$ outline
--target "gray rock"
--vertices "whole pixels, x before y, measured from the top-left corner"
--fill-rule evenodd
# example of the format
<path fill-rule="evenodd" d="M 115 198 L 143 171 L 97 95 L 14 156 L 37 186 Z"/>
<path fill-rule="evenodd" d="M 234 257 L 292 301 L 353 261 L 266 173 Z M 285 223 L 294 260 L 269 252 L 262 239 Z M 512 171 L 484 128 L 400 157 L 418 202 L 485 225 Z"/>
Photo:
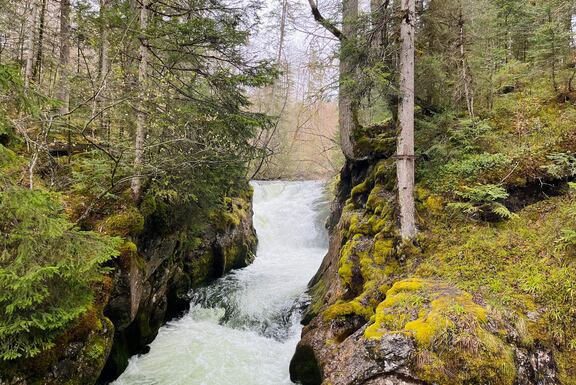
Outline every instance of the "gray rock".
<path fill-rule="evenodd" d="M 556 365 L 554 361 L 552 353 L 548 350 L 542 349 L 537 349 L 532 351 L 528 351 L 524 349 L 516 349 L 516 358 L 518 365 L 518 373 L 516 383 L 516 385 L 556 385 L 560 383 L 557 378 L 557 374 Z"/>
<path fill-rule="evenodd" d="M 384 372 L 392 372 L 406 365 L 413 353 L 415 349 L 413 340 L 404 334 L 387 334 L 378 341 L 367 341 L 366 344 L 371 357 L 379 362 Z"/>

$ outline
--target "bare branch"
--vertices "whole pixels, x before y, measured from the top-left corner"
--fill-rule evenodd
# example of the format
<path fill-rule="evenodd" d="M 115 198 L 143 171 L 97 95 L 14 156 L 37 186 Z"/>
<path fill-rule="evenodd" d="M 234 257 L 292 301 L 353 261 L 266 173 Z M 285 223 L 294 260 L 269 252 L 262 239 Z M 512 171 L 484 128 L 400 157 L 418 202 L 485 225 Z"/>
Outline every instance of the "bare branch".
<path fill-rule="evenodd" d="M 311 11 L 313 15 L 315 20 L 327 30 L 331 33 L 339 40 L 343 40 L 345 37 L 341 31 L 330 21 L 324 18 L 320 12 L 314 0 L 308 0 L 311 8 Z"/>

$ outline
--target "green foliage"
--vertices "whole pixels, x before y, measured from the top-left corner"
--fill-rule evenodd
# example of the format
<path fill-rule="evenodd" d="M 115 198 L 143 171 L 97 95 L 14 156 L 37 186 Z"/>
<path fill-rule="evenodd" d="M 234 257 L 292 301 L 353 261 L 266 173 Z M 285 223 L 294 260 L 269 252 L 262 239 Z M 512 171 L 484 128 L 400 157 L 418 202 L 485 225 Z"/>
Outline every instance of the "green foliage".
<path fill-rule="evenodd" d="M 572 229 L 563 229 L 561 237 L 557 241 L 558 246 L 558 250 L 561 251 L 572 254 L 573 255 L 576 248 L 576 230 Z"/>
<path fill-rule="evenodd" d="M 569 153 L 553 153 L 547 156 L 548 161 L 549 159 L 553 163 L 546 165 L 542 166 L 550 175 L 556 178 L 567 178 L 576 176 L 576 155 Z"/>
<path fill-rule="evenodd" d="M 131 173 L 126 163 L 121 161 L 116 162 L 111 159 L 107 155 L 100 151 L 93 150 L 79 157 L 74 163 L 72 169 L 72 182 L 71 191 L 84 197 L 93 199 L 98 198 L 107 200 L 108 202 L 118 200 L 118 191 L 112 188 L 119 180 L 121 180 Z"/>
<path fill-rule="evenodd" d="M 31 357 L 52 346 L 55 338 L 74 320 L 88 309 L 93 300 L 91 284 L 101 279 L 103 271 L 102 264 L 118 254 L 121 239 L 107 237 L 93 232 L 80 231 L 67 219 L 58 195 L 40 190 L 30 190 L 19 187 L 10 187 L 0 192 L 0 210 L 3 214 L 0 220 L 0 246 L 2 250 L 0 257 L 0 307 L 2 313 L 0 319 L 0 359 L 9 360 L 21 357 Z"/>
<path fill-rule="evenodd" d="M 535 340 L 566 346 L 575 336 L 574 311 L 576 304 L 574 293 L 576 278 L 573 258 L 567 258 L 572 251 L 561 246 L 558 235 L 566 235 L 565 241 L 571 241 L 573 234 L 566 232 L 566 223 L 572 224 L 574 219 L 569 209 L 574 205 L 573 197 L 564 196 L 550 199 L 527 207 L 519 212 L 517 220 L 504 222 L 495 226 L 477 222 L 461 222 L 445 217 L 430 228 L 430 244 L 433 249 L 430 256 L 417 269 L 418 276 L 433 277 L 457 283 L 460 288 L 475 293 L 496 309 L 523 314 L 535 311 L 539 319 L 530 322 L 524 333 L 526 341 Z"/>
<path fill-rule="evenodd" d="M 364 332 L 364 337 L 370 339 L 378 339 L 387 334 L 401 333 L 413 337 L 416 344 L 416 357 L 413 367 L 419 378 L 431 383 L 452 384 L 474 383 L 486 381 L 492 384 L 512 384 L 516 373 L 513 353 L 503 339 L 491 332 L 488 325 L 489 315 L 487 309 L 474 302 L 471 294 L 464 292 L 444 283 L 433 280 L 413 278 L 397 281 L 386 293 L 386 298 L 378 305 L 373 322 Z"/>
<path fill-rule="evenodd" d="M 507 190 L 500 185 L 487 184 L 471 187 L 466 186 L 455 193 L 464 202 L 452 202 L 446 206 L 462 211 L 470 216 L 475 217 L 480 214 L 487 214 L 491 213 L 503 219 L 510 219 L 516 217 L 515 213 L 510 212 L 508 208 L 498 201 L 508 198 Z"/>

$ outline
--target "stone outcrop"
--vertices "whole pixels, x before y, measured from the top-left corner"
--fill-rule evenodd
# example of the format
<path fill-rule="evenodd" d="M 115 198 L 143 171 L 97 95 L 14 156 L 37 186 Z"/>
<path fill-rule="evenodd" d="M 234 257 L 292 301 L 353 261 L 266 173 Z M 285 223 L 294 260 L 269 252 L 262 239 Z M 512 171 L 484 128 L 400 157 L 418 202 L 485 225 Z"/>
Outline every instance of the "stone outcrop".
<path fill-rule="evenodd" d="M 426 251 L 417 245 L 400 241 L 397 234 L 394 189 L 394 163 L 390 158 L 345 165 L 341 174 L 339 188 L 328 224 L 331 235 L 329 250 L 318 272 L 310 283 L 311 302 L 304 316 L 302 337 L 290 364 L 290 373 L 293 381 L 306 385 L 365 385 L 470 384 L 547 385 L 560 384 L 553 352 L 534 341 L 526 341 L 525 332 L 512 315 L 499 313 L 487 305 L 482 298 L 462 290 L 451 283 L 436 279 L 414 276 L 415 266 L 426 257 Z"/>
<path fill-rule="evenodd" d="M 99 295 L 92 310 L 86 314 L 57 341 L 54 347 L 30 359 L 14 361 L 0 367 L 0 385 L 83 385 L 108 383 L 116 378 L 125 370 L 130 356 L 145 352 L 165 322 L 182 314 L 189 306 L 188 293 L 192 288 L 211 282 L 233 269 L 244 267 L 253 261 L 257 239 L 252 223 L 252 211 L 251 194 L 249 190 L 243 196 L 227 198 L 223 211 L 214 212 L 208 217 L 194 217 L 187 209 L 144 200 L 140 212 L 130 209 L 105 220 L 98 229 L 110 234 L 124 236 L 127 240 L 121 248 L 121 255 L 115 260 L 111 274 L 97 291 Z"/>
<path fill-rule="evenodd" d="M 220 277 L 233 269 L 244 267 L 253 261 L 256 242 L 256 236 L 252 223 L 252 206 L 249 197 L 242 198 L 227 198 L 227 210 L 214 216 L 203 237 L 190 239 L 187 228 L 167 225 L 158 231 L 158 222 L 153 214 L 148 220 L 138 240 L 138 253 L 126 264 L 126 268 L 117 270 L 115 279 L 118 283 L 105 310 L 106 314 L 116 326 L 115 338 L 112 350 L 99 382 L 103 383 L 114 379 L 126 369 L 129 356 L 146 351 L 148 344 L 153 341 L 160 327 L 168 320 L 186 311 L 189 304 L 187 294 L 191 288 L 207 283 Z M 174 217 L 169 213 L 168 218 Z"/>

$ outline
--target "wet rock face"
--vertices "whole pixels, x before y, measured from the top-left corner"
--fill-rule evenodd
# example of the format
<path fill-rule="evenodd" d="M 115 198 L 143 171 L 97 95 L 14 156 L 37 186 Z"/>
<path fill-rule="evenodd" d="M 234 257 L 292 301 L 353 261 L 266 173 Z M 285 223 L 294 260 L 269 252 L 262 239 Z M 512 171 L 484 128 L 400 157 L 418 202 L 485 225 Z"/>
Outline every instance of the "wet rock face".
<path fill-rule="evenodd" d="M 92 319 L 91 331 L 81 325 L 64 341 L 57 342 L 55 347 L 43 352 L 31 359 L 25 359 L 12 363 L 8 367 L 0 366 L 0 385 L 80 385 L 93 384 L 104 366 L 112 346 L 114 334 L 114 327 L 111 321 L 104 317 Z"/>
<path fill-rule="evenodd" d="M 415 348 L 413 340 L 405 335 L 401 334 L 387 334 L 377 341 L 371 340 L 367 340 L 365 343 L 368 349 L 370 358 L 380 363 L 380 365 L 385 373 L 395 371 L 407 365 L 411 356 L 415 353 Z"/>
<path fill-rule="evenodd" d="M 244 267 L 251 263 L 256 245 L 256 235 L 252 223 L 252 206 L 250 201 L 234 199 L 242 215 L 237 215 L 231 220 L 210 228 L 199 244 L 190 247 L 189 236 L 185 229 L 176 230 L 164 229 L 158 232 L 144 230 L 143 235 L 138 243 L 139 257 L 134 259 L 116 272 L 116 285 L 105 312 L 112 320 L 116 326 L 115 340 L 108 360 L 98 382 L 105 383 L 117 378 L 127 367 L 129 357 L 143 352 L 156 336 L 159 329 L 166 321 L 183 313 L 190 306 L 187 294 L 191 288 L 221 277 L 232 269 Z"/>
<path fill-rule="evenodd" d="M 290 365 L 291 379 L 305 385 L 319 385 L 323 384 L 340 385 L 403 385 L 422 384 L 413 375 L 407 365 L 415 350 L 415 346 L 411 339 L 401 334 L 389 335 L 379 341 L 367 341 L 363 336 L 365 328 L 359 329 L 339 344 L 329 340 L 322 340 L 332 333 L 320 327 L 306 332 L 303 339 L 299 344 Z"/>
<path fill-rule="evenodd" d="M 31 359 L 14 364 L 5 369 L 0 361 L 0 385 L 89 385 L 97 383 L 104 384 L 116 379 L 127 367 L 129 357 L 135 354 L 144 353 L 157 334 L 160 327 L 168 320 L 181 314 L 188 308 L 189 302 L 187 295 L 191 288 L 215 280 L 232 269 L 244 267 L 252 262 L 257 240 L 252 223 L 252 207 L 248 195 L 241 198 L 230 198 L 230 211 L 225 213 L 222 223 L 211 223 L 202 238 L 193 238 L 187 227 L 171 223 L 148 223 L 135 243 L 127 242 L 132 248 L 115 260 L 116 266 L 111 279 L 113 283 L 111 291 L 102 289 L 105 297 L 97 300 L 98 308 L 88 323 L 81 327 L 81 332 L 69 331 L 56 347 Z M 179 222 L 183 218 L 169 217 L 174 222 Z M 179 208 L 173 207 L 174 212 L 179 212 Z M 195 218 L 189 218 L 193 226 Z"/>

